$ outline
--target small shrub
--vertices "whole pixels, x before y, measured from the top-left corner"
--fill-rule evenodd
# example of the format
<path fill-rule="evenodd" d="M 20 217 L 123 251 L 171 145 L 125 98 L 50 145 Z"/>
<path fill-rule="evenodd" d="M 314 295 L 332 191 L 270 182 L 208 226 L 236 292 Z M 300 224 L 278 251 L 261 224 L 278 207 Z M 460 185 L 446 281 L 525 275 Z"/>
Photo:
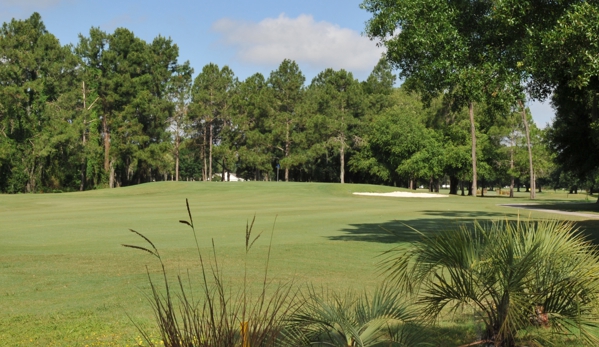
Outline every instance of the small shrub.
<path fill-rule="evenodd" d="M 317 292 L 311 287 L 301 300 L 304 304 L 291 318 L 287 333 L 289 344 L 295 346 L 327 346 L 350 347 L 354 346 L 369 347 L 397 347 L 422 346 L 426 338 L 421 327 L 416 323 L 417 315 L 403 299 L 399 292 L 388 286 L 383 286 L 376 289 L 371 296 L 366 293 L 358 294 L 353 291 L 349 291 L 344 294 L 333 292 Z"/>
<path fill-rule="evenodd" d="M 551 221 L 523 222 L 500 221 L 484 225 L 476 223 L 472 230 L 463 226 L 457 230 L 445 231 L 430 237 L 424 236 L 409 249 L 399 248 L 389 251 L 382 268 L 400 288 L 414 295 L 425 316 L 435 320 L 445 311 L 454 312 L 469 306 L 480 316 L 485 327 L 477 344 L 512 347 L 516 345 L 518 334 L 526 333 L 529 340 L 550 338 L 547 333 L 566 335 L 593 346 L 599 345 L 593 330 L 598 327 L 597 300 L 599 296 L 599 252 L 570 222 Z"/>

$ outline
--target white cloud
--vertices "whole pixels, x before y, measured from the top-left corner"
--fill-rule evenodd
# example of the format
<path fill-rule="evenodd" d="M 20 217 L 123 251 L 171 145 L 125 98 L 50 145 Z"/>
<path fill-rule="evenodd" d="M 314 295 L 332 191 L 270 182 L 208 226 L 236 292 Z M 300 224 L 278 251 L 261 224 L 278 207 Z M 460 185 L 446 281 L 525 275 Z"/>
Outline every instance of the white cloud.
<path fill-rule="evenodd" d="M 222 35 L 219 43 L 235 48 L 237 52 L 237 58 L 246 63 L 271 66 L 279 63 L 285 59 L 291 59 L 296 61 L 300 64 L 306 64 L 313 68 L 321 70 L 325 68 L 344 69 L 357 72 L 369 71 L 374 67 L 381 56 L 383 49 L 376 46 L 376 44 L 357 32 L 325 21 L 317 22 L 309 15 L 301 15 L 296 18 L 290 18 L 282 14 L 277 18 L 267 18 L 257 23 L 227 19 L 221 19 L 213 24 L 212 29 Z"/>

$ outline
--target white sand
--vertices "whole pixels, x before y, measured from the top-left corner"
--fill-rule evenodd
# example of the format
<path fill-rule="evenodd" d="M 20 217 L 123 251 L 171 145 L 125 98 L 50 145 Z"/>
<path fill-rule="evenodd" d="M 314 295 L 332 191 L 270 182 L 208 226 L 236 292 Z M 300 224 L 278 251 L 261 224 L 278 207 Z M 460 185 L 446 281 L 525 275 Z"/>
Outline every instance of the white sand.
<path fill-rule="evenodd" d="M 396 192 L 382 193 L 357 192 L 352 193 L 355 195 L 372 196 L 395 197 L 418 198 L 440 198 L 449 197 L 446 195 L 426 193 L 416 193 L 406 192 L 394 191 Z"/>

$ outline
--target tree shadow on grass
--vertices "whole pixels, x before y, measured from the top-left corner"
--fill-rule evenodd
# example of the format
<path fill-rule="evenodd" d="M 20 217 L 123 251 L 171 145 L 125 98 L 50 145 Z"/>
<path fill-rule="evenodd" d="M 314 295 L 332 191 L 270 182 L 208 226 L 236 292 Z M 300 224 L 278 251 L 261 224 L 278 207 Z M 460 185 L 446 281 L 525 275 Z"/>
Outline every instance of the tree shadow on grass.
<path fill-rule="evenodd" d="M 599 246 L 599 220 L 585 220 L 581 221 L 576 221 L 575 224 L 588 238 L 591 241 L 595 244 Z"/>
<path fill-rule="evenodd" d="M 479 220 L 492 218 L 495 219 L 499 219 L 512 218 L 517 217 L 518 213 L 516 212 L 512 212 L 508 213 L 504 212 L 498 212 L 476 211 L 453 211 L 431 210 L 418 211 L 427 216 L 436 216 L 454 219 L 475 219 Z"/>
<path fill-rule="evenodd" d="M 390 244 L 407 243 L 421 240 L 422 235 L 432 236 L 442 230 L 456 230 L 460 225 L 472 226 L 475 221 L 482 224 L 504 219 L 517 220 L 518 213 L 481 212 L 473 211 L 442 211 L 428 210 L 421 212 L 426 216 L 431 216 L 431 218 L 418 218 L 407 220 L 394 220 L 378 223 L 351 224 L 340 230 L 343 234 L 327 237 L 331 240 L 340 241 L 349 241 L 372 242 Z M 575 226 L 579 228 L 594 244 L 599 245 L 599 220 L 574 221 Z M 527 220 L 524 216 L 520 215 L 520 220 Z"/>
<path fill-rule="evenodd" d="M 550 210 L 556 210 L 570 212 L 592 212 L 599 213 L 599 204 L 592 202 L 593 203 L 585 202 L 562 202 L 560 203 L 548 203 L 528 204 L 524 205 L 514 204 L 507 205 L 513 207 L 537 209 Z"/>

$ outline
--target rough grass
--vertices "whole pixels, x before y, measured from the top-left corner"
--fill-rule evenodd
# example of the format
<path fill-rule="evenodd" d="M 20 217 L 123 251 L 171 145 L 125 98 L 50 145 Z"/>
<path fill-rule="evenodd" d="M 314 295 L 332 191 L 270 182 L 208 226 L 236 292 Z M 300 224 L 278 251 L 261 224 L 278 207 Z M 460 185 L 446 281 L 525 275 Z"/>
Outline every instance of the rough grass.
<path fill-rule="evenodd" d="M 552 214 L 497 206 L 499 204 L 528 202 L 525 192 L 512 199 L 490 195 L 482 200 L 469 197 L 452 197 L 440 199 L 420 199 L 354 196 L 352 192 L 385 192 L 397 190 L 391 187 L 340 184 L 237 182 L 224 183 L 164 182 L 117 189 L 64 194 L 0 195 L 0 344 L 15 346 L 118 346 L 139 344 L 138 334 L 127 315 L 143 326 L 152 327 L 152 314 L 144 295 L 149 287 L 145 273 L 147 264 L 153 274 L 159 270 L 153 258 L 120 245 L 139 242 L 127 228 L 139 230 L 152 239 L 160 249 L 172 274 L 197 269 L 192 237 L 188 229 L 177 220 L 186 219 L 185 198 L 189 199 L 201 246 L 208 252 L 213 238 L 223 266 L 234 287 L 241 281 L 246 220 L 256 215 L 255 232 L 270 232 L 276 219 L 270 270 L 274 277 L 283 281 L 294 278 L 296 283 L 308 282 L 334 288 L 371 288 L 380 280 L 376 272 L 377 255 L 399 243 L 412 241 L 419 236 L 403 223 L 427 233 L 433 233 L 460 221 L 518 217 L 549 218 Z M 582 193 L 577 196 L 551 192 L 540 194 L 540 201 L 557 208 L 593 213 L 595 198 L 587 199 Z M 472 342 L 473 327 L 443 324 L 433 334 L 447 336 L 455 344 Z M 263 274 L 267 236 L 257 241 L 250 264 L 256 277 Z M 596 239 L 599 234 L 599 221 L 569 216 L 556 217 L 575 220 Z"/>

